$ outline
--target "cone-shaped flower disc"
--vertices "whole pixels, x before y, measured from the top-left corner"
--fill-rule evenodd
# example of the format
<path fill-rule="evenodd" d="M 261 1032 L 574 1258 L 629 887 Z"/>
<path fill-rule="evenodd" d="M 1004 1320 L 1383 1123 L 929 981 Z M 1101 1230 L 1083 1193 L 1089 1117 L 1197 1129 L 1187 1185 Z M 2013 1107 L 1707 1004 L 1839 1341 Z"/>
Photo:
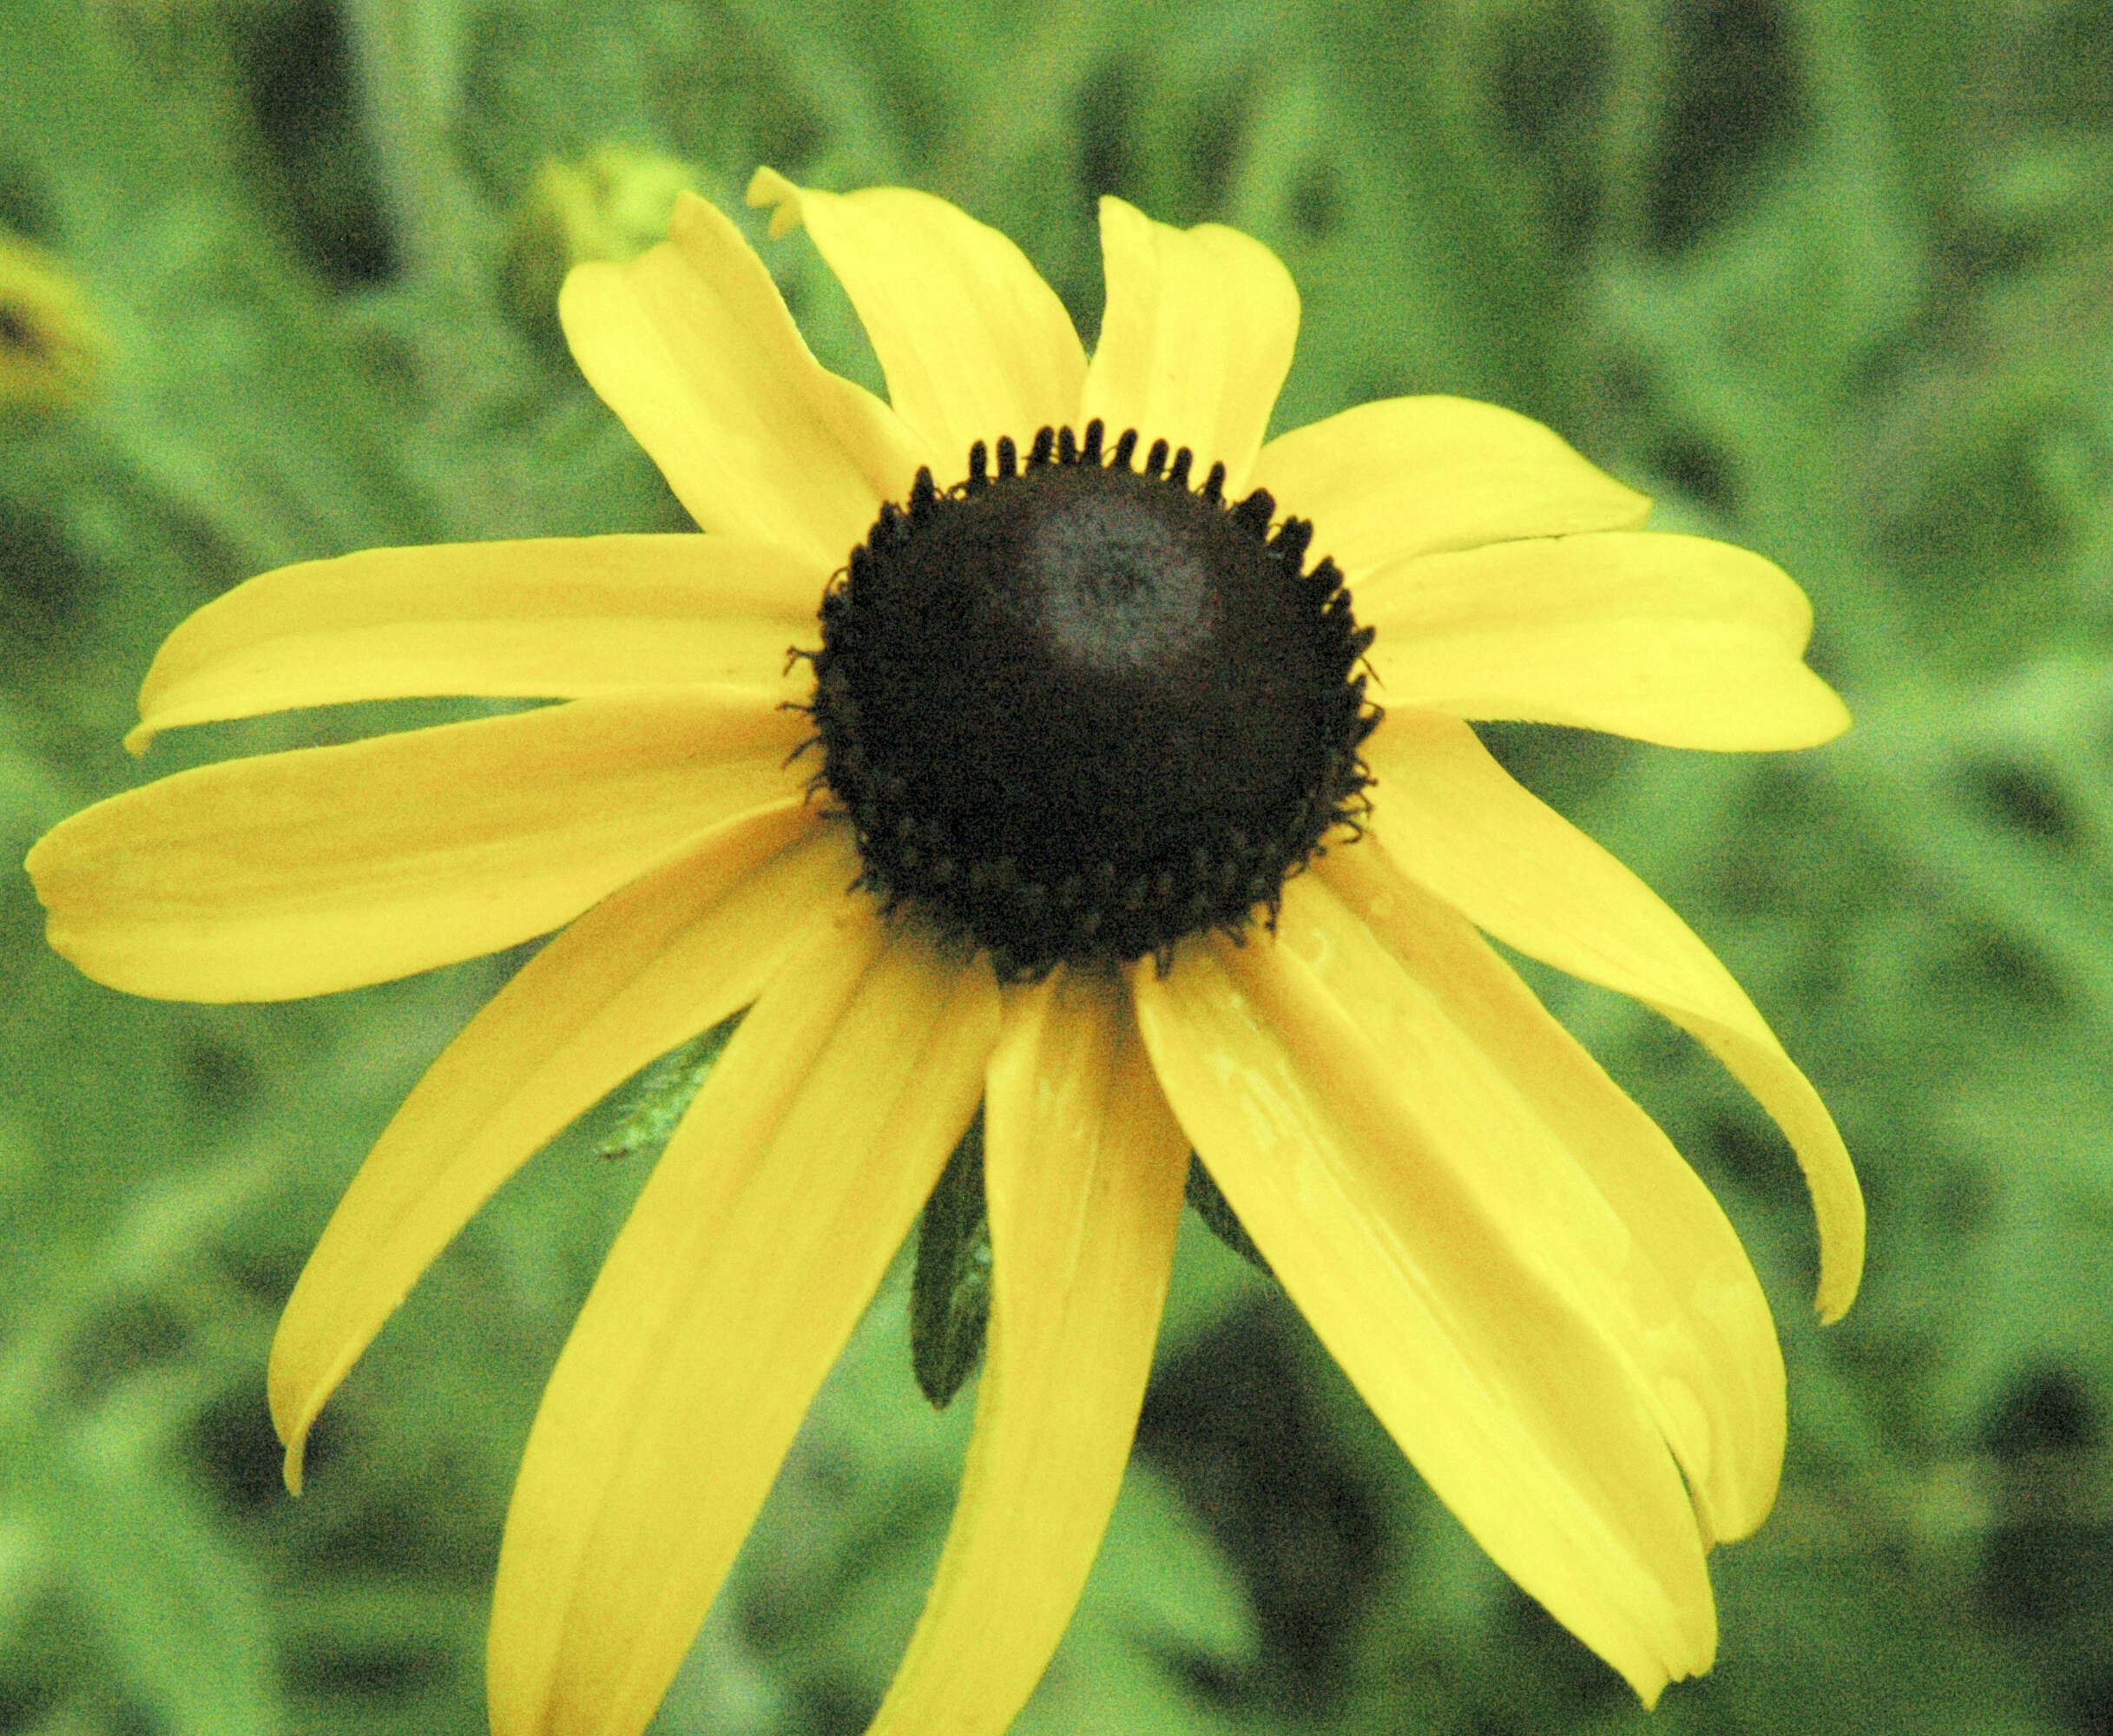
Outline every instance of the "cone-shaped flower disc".
<path fill-rule="evenodd" d="M 1664 1136 L 1553 1020 L 1479 932 L 1649 1003 L 1708 1045 L 1785 1129 L 1817 1203 L 1821 1313 L 1848 1306 L 1862 1266 L 1863 1213 L 1853 1171 L 1821 1101 L 1707 946 L 1630 873 L 1506 777 L 1472 734 L 1475 719 L 1562 721 L 1692 749 L 1787 749 L 1827 740 L 1847 713 L 1802 661 L 1811 615 L 1795 584 L 1757 556 L 1641 529 L 1649 505 L 1536 424 L 1491 406 L 1433 397 L 1372 404 L 1265 442 L 1299 324 L 1296 289 L 1267 249 L 1229 228 L 1175 229 L 1103 201 L 1107 307 L 1094 354 L 1013 243 L 936 198 L 898 188 L 829 195 L 761 171 L 750 192 L 780 236 L 804 224 L 863 319 L 888 382 L 885 404 L 813 362 L 759 259 L 724 214 L 686 198 L 667 242 L 633 264 L 577 269 L 561 309 L 580 366 L 657 462 L 702 534 L 372 551 L 265 575 L 184 622 L 147 674 L 135 749 L 162 729 L 299 707 L 432 694 L 552 699 L 531 713 L 204 767 L 106 801 L 56 828 L 29 858 L 56 946 L 103 983 L 159 997 L 264 1001 L 372 983 L 558 931 L 432 1066 L 348 1190 L 286 1309 L 269 1374 L 292 1485 L 316 1415 L 426 1265 L 530 1153 L 647 1061 L 752 1008 L 657 1164 L 552 1376 L 517 1486 L 498 1575 L 489 1666 L 497 1736 L 636 1736 L 651 1717 L 750 1526 L 809 1401 L 981 1105 L 993 1266 L 988 1363 L 956 1519 L 927 1608 L 876 1728 L 927 1736 L 999 1736 L 1044 1668 L 1099 1548 L 1141 1405 L 1191 1150 L 1382 1423 L 1494 1559 L 1649 1700 L 1715 1655 L 1707 1550 L 1766 1517 L 1784 1454 L 1784 1371 L 1766 1299 L 1728 1220 Z"/>

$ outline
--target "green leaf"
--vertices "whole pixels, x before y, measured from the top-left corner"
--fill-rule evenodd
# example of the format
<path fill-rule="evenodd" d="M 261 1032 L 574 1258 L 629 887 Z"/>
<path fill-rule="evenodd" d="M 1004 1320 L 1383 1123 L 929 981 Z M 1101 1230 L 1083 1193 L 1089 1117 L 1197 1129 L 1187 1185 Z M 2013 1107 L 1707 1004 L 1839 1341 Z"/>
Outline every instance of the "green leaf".
<path fill-rule="evenodd" d="M 656 1156 L 670 1138 L 740 1023 L 742 1014 L 737 1014 L 644 1068 L 627 1090 L 616 1125 L 597 1146 L 598 1155 L 612 1161 L 645 1154 Z"/>
<path fill-rule="evenodd" d="M 992 1255 L 984 1187 L 984 1123 L 981 1109 L 951 1155 L 923 1213 L 918 1235 L 910 1312 L 912 1363 L 918 1385 L 935 1409 L 944 1410 L 982 1361 L 990 1309 Z"/>
<path fill-rule="evenodd" d="M 1192 1153 L 1186 1183 L 1186 1200 L 1204 1223 L 1227 1247 L 1266 1276 L 1274 1278 L 1273 1270 L 1209 1174 L 1200 1156 Z"/>

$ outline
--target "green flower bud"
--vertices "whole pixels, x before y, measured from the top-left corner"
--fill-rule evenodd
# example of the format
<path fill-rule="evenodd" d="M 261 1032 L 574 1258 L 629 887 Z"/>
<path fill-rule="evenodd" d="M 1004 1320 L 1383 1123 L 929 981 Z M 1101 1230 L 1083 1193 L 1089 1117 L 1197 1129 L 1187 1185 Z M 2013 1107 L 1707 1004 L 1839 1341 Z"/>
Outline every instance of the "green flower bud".
<path fill-rule="evenodd" d="M 546 160 L 531 191 L 517 209 L 502 269 L 503 292 L 508 306 L 534 336 L 554 339 L 559 336 L 556 308 L 558 290 L 572 266 L 590 260 L 628 262 L 665 237 L 677 194 L 696 187 L 695 174 L 691 166 L 658 153 L 609 143 L 597 148 L 579 164 Z"/>
<path fill-rule="evenodd" d="M 94 321 L 84 294 L 74 274 L 49 251 L 0 228 L 0 411 L 17 406 L 43 410 L 69 407 L 82 400 L 99 371 L 109 344 Z"/>

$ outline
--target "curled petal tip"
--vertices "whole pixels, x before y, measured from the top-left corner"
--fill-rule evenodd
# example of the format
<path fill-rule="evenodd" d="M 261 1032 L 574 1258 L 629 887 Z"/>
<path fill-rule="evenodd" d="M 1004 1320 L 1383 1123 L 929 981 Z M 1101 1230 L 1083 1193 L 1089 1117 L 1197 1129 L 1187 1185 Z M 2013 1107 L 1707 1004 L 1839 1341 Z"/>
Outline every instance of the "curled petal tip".
<path fill-rule="evenodd" d="M 306 1444 L 319 1407 L 313 1401 L 305 1402 L 294 1375 L 283 1364 L 284 1345 L 275 1343 L 272 1364 L 267 1371 L 267 1397 L 274 1431 L 284 1445 L 283 1476 L 289 1493 L 297 1497 L 303 1492 Z"/>
<path fill-rule="evenodd" d="M 752 177 L 745 194 L 745 202 L 753 208 L 773 207 L 768 233 L 773 239 L 780 239 L 799 227 L 802 218 L 800 187 L 772 168 L 760 166 Z"/>
<path fill-rule="evenodd" d="M 1855 726 L 1853 713 L 1840 695 L 1829 691 L 1834 703 L 1835 720 L 1833 728 L 1822 740 L 1832 740 L 1837 739 Z"/>
<path fill-rule="evenodd" d="M 1860 1288 L 1866 1259 L 1866 1216 L 1864 1199 L 1846 1154 L 1835 1140 L 1837 1160 L 1811 1172 L 1820 1235 L 1820 1259 L 1814 1306 L 1822 1324 L 1831 1325 L 1841 1319 L 1854 1302 Z"/>
<path fill-rule="evenodd" d="M 1854 1271 L 1844 1277 L 1823 1279 L 1815 1299 L 1815 1309 L 1821 1325 L 1829 1326 L 1838 1324 L 1846 1315 L 1853 1304 L 1860 1286 L 1860 1271 Z"/>

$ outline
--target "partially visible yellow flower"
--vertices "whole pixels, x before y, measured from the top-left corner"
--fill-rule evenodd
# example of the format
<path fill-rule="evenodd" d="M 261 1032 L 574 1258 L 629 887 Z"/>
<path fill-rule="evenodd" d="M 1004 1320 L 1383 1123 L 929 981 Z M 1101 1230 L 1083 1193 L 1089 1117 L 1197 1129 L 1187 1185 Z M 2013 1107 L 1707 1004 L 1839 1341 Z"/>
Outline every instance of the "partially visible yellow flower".
<path fill-rule="evenodd" d="M 1118 1489 L 1147 1377 L 1193 1147 L 1297 1304 L 1412 1462 L 1498 1562 L 1649 1700 L 1715 1655 L 1708 1549 L 1752 1531 L 1773 1503 L 1784 1447 L 1784 1372 L 1766 1299 L 1728 1220 L 1671 1144 L 1549 1015 L 1480 933 L 1651 1004 L 1713 1049 L 1787 1131 L 1819 1210 L 1822 1315 L 1849 1305 L 1863 1259 L 1860 1195 L 1827 1111 L 1721 964 L 1643 884 L 1501 771 L 1469 720 L 1553 720 L 1697 749 L 1794 748 L 1844 727 L 1840 701 L 1801 664 L 1810 611 L 1780 570 L 1729 546 L 1639 530 L 1649 504 L 1523 417 L 1445 397 L 1373 403 L 1264 443 L 1299 322 L 1295 289 L 1264 247 L 1220 226 L 1177 230 L 1103 201 L 1107 311 L 1090 359 L 1055 296 L 1004 236 L 915 191 L 804 192 L 766 170 L 750 196 L 808 230 L 859 312 L 888 379 L 885 404 L 812 360 L 763 266 L 725 215 L 686 198 L 663 247 L 572 274 L 562 312 L 581 367 L 655 459 L 704 534 L 372 551 L 260 577 L 186 621 L 147 676 L 138 732 L 343 701 L 449 693 L 563 700 L 541 710 L 186 772 L 68 820 L 31 853 L 53 944 L 99 979 L 145 995 L 233 1001 L 306 996 L 406 974 L 561 930 L 434 1063 L 350 1187 L 287 1305 L 270 1373 L 291 1483 L 319 1409 L 425 1266 L 528 1154 L 651 1058 L 751 1008 L 636 1202 L 551 1378 L 521 1467 L 497 1576 L 489 1672 L 497 1736 L 633 1736 L 652 1715 L 759 1509 L 807 1405 L 981 1103 L 994 1272 L 988 1361 L 952 1535 L 877 1729 L 919 1736 L 996 1736 L 1024 1703 L 1069 1620 Z"/>
<path fill-rule="evenodd" d="M 514 215 L 501 277 L 507 298 L 527 325 L 556 332 L 556 300 L 566 274 L 576 266 L 590 261 L 629 262 L 666 236 L 676 199 L 696 187 L 693 167 L 657 152 L 613 143 L 602 145 L 578 164 L 548 159 L 541 167 L 532 189 Z"/>
<path fill-rule="evenodd" d="M 55 253 L 0 227 L 0 407 L 64 408 L 84 398 L 101 365 L 107 346 L 76 279 Z"/>

